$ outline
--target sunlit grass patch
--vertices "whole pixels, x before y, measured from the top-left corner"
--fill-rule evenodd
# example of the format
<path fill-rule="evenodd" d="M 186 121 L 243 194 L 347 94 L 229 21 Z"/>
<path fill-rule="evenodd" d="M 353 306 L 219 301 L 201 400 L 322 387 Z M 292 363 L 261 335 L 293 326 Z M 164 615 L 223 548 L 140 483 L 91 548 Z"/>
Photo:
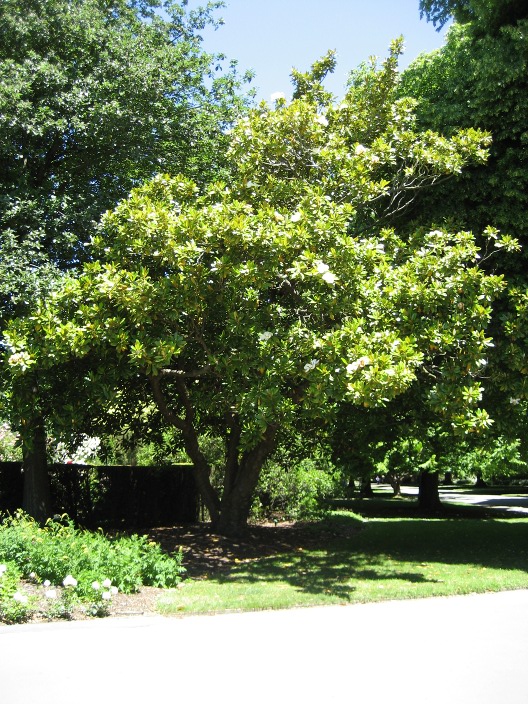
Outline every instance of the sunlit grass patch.
<path fill-rule="evenodd" d="M 182 588 L 168 592 L 158 607 L 162 613 L 189 613 L 282 608 L 437 596 L 528 588 L 528 519 L 478 521 L 470 519 L 444 520 L 408 519 L 370 519 L 362 530 L 347 537 L 326 538 L 322 548 L 286 552 L 282 554 L 233 565 L 229 574 L 185 583 Z"/>

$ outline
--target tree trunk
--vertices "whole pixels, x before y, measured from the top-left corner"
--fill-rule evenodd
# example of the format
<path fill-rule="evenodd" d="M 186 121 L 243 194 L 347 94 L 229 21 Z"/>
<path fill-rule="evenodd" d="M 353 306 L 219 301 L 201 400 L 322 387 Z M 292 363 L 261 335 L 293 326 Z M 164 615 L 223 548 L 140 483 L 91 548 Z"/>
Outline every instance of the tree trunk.
<path fill-rule="evenodd" d="M 374 495 L 373 489 L 372 489 L 370 476 L 361 478 L 360 495 L 361 498 L 372 498 Z"/>
<path fill-rule="evenodd" d="M 439 477 L 438 472 L 434 472 L 422 471 L 420 477 L 418 502 L 420 509 L 426 513 L 434 514 L 440 510 L 441 506 L 439 495 Z"/>
<path fill-rule="evenodd" d="M 212 522 L 212 529 L 216 534 L 232 537 L 237 537 L 243 535 L 247 530 L 247 524 L 251 508 L 252 496 L 245 496 L 239 492 L 231 491 L 229 495 L 222 498 L 221 509 L 216 520 Z"/>
<path fill-rule="evenodd" d="M 391 486 L 393 490 L 393 497 L 401 496 L 401 484 L 400 479 L 396 474 L 389 473 L 388 478 Z"/>
<path fill-rule="evenodd" d="M 46 438 L 44 421 L 41 416 L 32 421 L 30 442 L 23 448 L 23 469 L 24 477 L 23 510 L 38 521 L 43 522 L 51 516 L 51 498 L 49 478 L 47 465 Z"/>
<path fill-rule="evenodd" d="M 486 488 L 488 485 L 484 479 L 483 478 L 481 473 L 479 472 L 476 477 L 475 488 Z"/>

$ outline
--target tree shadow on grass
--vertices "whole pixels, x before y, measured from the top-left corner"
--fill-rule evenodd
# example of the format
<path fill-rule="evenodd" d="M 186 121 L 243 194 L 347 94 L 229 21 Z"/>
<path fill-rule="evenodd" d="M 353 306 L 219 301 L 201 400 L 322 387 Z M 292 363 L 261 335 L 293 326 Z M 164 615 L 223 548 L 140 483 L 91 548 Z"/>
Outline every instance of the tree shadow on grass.
<path fill-rule="evenodd" d="M 238 563 L 228 572 L 216 576 L 216 581 L 220 584 L 234 583 L 253 584 L 260 582 L 284 582 L 298 590 L 308 594 L 317 595 L 324 594 L 335 597 L 342 601 L 350 601 L 357 588 L 354 583 L 360 581 L 399 581 L 409 583 L 436 583 L 437 579 L 431 579 L 417 571 L 399 570 L 397 564 L 389 566 L 385 555 L 377 556 L 354 551 L 353 545 L 328 545 L 326 550 L 321 550 L 281 554 L 260 559 L 251 559 L 242 564 Z"/>
<path fill-rule="evenodd" d="M 385 583 L 424 585 L 444 582 L 443 566 L 528 571 L 528 520 L 423 519 L 411 517 L 372 519 L 362 524 L 354 515 L 342 513 L 324 521 L 305 525 L 253 526 L 244 539 L 232 540 L 211 534 L 206 525 L 154 529 L 150 535 L 163 543 L 165 549 L 170 552 L 181 545 L 184 549 L 184 564 L 191 578 L 214 580 L 219 583 L 255 584 L 259 582 L 284 583 L 306 594 L 319 595 L 325 594 L 343 602 L 353 599 L 360 583 L 377 582 L 382 590 Z"/>

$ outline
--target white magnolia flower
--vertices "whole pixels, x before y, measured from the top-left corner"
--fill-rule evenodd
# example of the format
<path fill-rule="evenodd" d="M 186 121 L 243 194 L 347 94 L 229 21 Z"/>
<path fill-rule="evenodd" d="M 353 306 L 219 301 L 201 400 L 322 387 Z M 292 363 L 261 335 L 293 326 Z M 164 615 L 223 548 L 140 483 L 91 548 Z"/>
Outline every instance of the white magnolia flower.
<path fill-rule="evenodd" d="M 317 115 L 316 118 L 316 122 L 322 125 L 323 126 L 328 126 L 328 121 L 324 115 Z"/>
<path fill-rule="evenodd" d="M 102 586 L 106 589 L 108 589 L 110 588 L 112 583 L 110 579 L 106 579 L 102 582 Z"/>
<path fill-rule="evenodd" d="M 18 603 L 23 604 L 27 604 L 28 600 L 28 596 L 18 591 L 13 595 L 13 599 Z"/>
<path fill-rule="evenodd" d="M 366 152 L 367 150 L 367 149 L 364 145 L 360 144 L 358 144 L 355 149 L 355 155 L 359 155 L 358 156 Z"/>
<path fill-rule="evenodd" d="M 100 589 L 100 585 L 98 581 L 96 581 L 92 582 L 92 585 L 91 585 L 94 590 L 98 590 Z"/>
<path fill-rule="evenodd" d="M 112 595 L 110 591 L 104 591 L 102 594 L 102 599 L 106 600 L 110 600 Z"/>
<path fill-rule="evenodd" d="M 259 341 L 264 342 L 270 339 L 273 335 L 274 334 L 270 331 L 265 331 L 263 332 L 258 334 Z"/>
<path fill-rule="evenodd" d="M 319 362 L 319 360 L 317 359 L 312 359 L 310 362 L 304 365 L 304 372 L 308 372 L 314 369 Z"/>
<path fill-rule="evenodd" d="M 347 373 L 351 374 L 352 373 L 370 364 L 372 362 L 368 356 L 364 356 L 353 362 L 347 365 L 346 369 Z"/>
<path fill-rule="evenodd" d="M 270 99 L 274 102 L 280 100 L 285 100 L 286 96 L 283 92 L 278 91 L 271 94 Z"/>
<path fill-rule="evenodd" d="M 55 589 L 50 589 L 51 590 L 47 590 L 45 593 L 46 598 L 51 599 L 56 599 L 57 597 L 57 593 Z"/>
<path fill-rule="evenodd" d="M 302 216 L 302 214 L 298 211 L 293 214 L 292 215 L 290 219 L 293 222 L 297 222 L 301 220 Z"/>
<path fill-rule="evenodd" d="M 317 261 L 316 264 L 316 269 L 319 274 L 323 274 L 329 271 L 329 266 L 323 262 L 321 261 Z"/>
<path fill-rule="evenodd" d="M 75 587 L 76 587 L 78 583 L 76 579 L 71 575 L 67 575 L 65 579 L 63 581 L 63 586 L 66 587 L 70 586 Z"/>
<path fill-rule="evenodd" d="M 322 275 L 322 279 L 327 283 L 330 284 L 334 284 L 337 278 L 336 275 L 329 271 L 327 271 Z"/>
<path fill-rule="evenodd" d="M 46 588 L 50 586 L 51 586 L 51 584 L 50 580 L 46 580 L 43 582 L 43 586 Z"/>

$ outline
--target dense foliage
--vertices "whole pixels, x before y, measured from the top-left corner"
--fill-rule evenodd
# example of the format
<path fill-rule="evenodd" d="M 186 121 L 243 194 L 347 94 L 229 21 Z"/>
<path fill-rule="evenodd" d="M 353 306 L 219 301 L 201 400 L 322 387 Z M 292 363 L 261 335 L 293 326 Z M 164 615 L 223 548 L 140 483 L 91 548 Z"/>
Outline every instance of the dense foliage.
<path fill-rule="evenodd" d="M 143 585 L 163 587 L 175 586 L 180 580 L 183 572 L 181 551 L 170 556 L 162 553 L 159 545 L 149 541 L 147 537 L 135 535 L 109 538 L 100 532 L 94 533 L 79 529 L 66 517 L 48 521 L 45 526 L 41 526 L 24 513 L 5 517 L 0 524 L 0 610 L 0 621 L 19 621 L 29 617 L 36 606 L 35 594 L 29 594 L 20 583 L 22 577 L 41 588 L 49 606 L 48 616 L 71 617 L 71 611 L 76 605 L 83 604 L 90 615 L 99 616 L 106 614 L 108 604 L 113 594 L 121 591 L 128 593 L 136 591 Z"/>
<path fill-rule="evenodd" d="M 465 432 L 489 426 L 489 416 L 479 408 L 481 364 L 489 343 L 486 333 L 491 301 L 503 287 L 500 278 L 485 274 L 478 264 L 478 251 L 471 233 L 420 229 L 402 236 L 391 227 L 419 190 L 460 171 L 465 164 L 485 160 L 487 136 L 468 128 L 448 138 L 416 129 L 412 100 L 396 100 L 398 42 L 384 65 L 367 64 L 353 75 L 344 101 L 334 104 L 319 82 L 334 65 L 332 54 L 320 60 L 308 74 L 294 74 L 296 97 L 290 104 L 280 98 L 272 108 L 262 104 L 234 127 L 228 157 L 237 173 L 231 184 L 215 183 L 202 192 L 194 182 L 184 177 L 157 176 L 108 213 L 90 244 L 92 260 L 77 277 L 68 277 L 34 315 L 9 329 L 9 366 L 18 380 L 37 368 L 42 379 L 67 365 L 92 363 L 83 379 L 86 397 L 101 399 L 115 413 L 122 397 L 111 389 L 142 388 L 169 424 L 178 429 L 194 466 L 200 491 L 217 530 L 236 533 L 245 523 L 263 462 L 275 450 L 278 429 L 293 427 L 300 418 L 327 421 L 342 400 L 363 407 L 383 406 L 417 383 L 423 389 L 422 402 Z M 205 428 L 223 438 L 225 454 L 223 486 L 220 492 L 210 482 L 211 469 L 199 443 Z M 515 250 L 515 242 L 488 229 L 487 243 Z"/>
<path fill-rule="evenodd" d="M 454 182 L 445 185 L 421 200 L 412 216 L 418 219 L 433 216 L 436 222 L 446 222 L 478 232 L 490 224 L 518 238 L 522 248 L 520 254 L 502 257 L 483 265 L 490 270 L 504 274 L 508 285 L 495 305 L 490 330 L 496 343 L 487 356 L 490 381 L 484 401 L 487 407 L 494 408 L 499 434 L 525 436 L 528 362 L 528 300 L 526 271 L 528 235 L 526 213 L 528 206 L 528 150 L 526 126 L 528 107 L 528 11 L 525 4 L 504 0 L 469 1 L 457 3 L 422 3 L 422 8 L 441 7 L 452 12 L 459 22 L 450 29 L 445 46 L 437 51 L 419 58 L 404 72 L 400 92 L 419 99 L 417 111 L 419 125 L 448 134 L 471 125 L 488 131 L 491 135 L 490 158 L 486 165 L 471 169 Z M 460 15 L 463 6 L 472 10 L 469 16 Z"/>
<path fill-rule="evenodd" d="M 102 214 L 127 194 L 132 187 L 161 172 L 187 173 L 200 185 L 226 171 L 227 130 L 245 106 L 234 64 L 223 67 L 223 59 L 203 52 L 199 31 L 215 20 L 216 3 L 190 11 L 186 2 L 155 0 L 8 0 L 0 4 L 0 295 L 0 329 L 10 319 L 27 313 L 37 297 L 45 297 L 60 281 L 65 271 L 73 271 L 92 256 L 87 245 Z M 57 404 L 67 405 L 63 390 L 76 397 L 76 371 L 70 376 L 64 367 L 61 379 L 28 377 L 19 389 L 0 374 L 2 418 L 10 421 L 14 429 L 21 431 L 25 466 L 25 507 L 41 517 L 49 515 L 45 474 L 45 448 L 52 410 Z M 79 415 L 77 432 L 89 430 L 83 423 Z M 54 435 L 60 439 L 60 428 L 54 427 Z"/>

